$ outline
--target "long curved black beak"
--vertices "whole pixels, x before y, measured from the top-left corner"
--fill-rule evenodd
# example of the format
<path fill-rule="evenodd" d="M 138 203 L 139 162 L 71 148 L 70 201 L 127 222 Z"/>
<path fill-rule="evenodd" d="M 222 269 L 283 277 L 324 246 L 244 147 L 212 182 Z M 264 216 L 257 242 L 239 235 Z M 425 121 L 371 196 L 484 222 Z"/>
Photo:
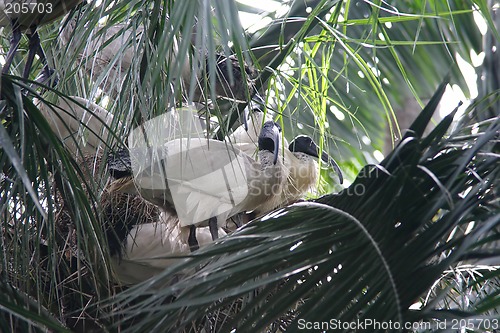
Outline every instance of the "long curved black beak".
<path fill-rule="evenodd" d="M 272 121 L 268 121 L 264 124 L 258 139 L 258 144 L 259 150 L 268 150 L 274 154 L 273 159 L 273 164 L 276 164 L 278 159 L 279 153 L 279 146 L 281 127 L 276 123 Z"/>
<path fill-rule="evenodd" d="M 243 111 L 243 124 L 246 132 L 247 130 L 247 133 L 249 128 L 248 123 L 250 113 L 249 109 L 249 105 L 247 105 Z"/>
<path fill-rule="evenodd" d="M 334 159 L 330 157 L 327 153 L 323 151 L 321 158 L 323 162 L 330 164 L 330 165 L 334 170 L 337 174 L 339 178 L 339 183 L 342 184 L 343 182 L 343 175 L 338 165 Z"/>

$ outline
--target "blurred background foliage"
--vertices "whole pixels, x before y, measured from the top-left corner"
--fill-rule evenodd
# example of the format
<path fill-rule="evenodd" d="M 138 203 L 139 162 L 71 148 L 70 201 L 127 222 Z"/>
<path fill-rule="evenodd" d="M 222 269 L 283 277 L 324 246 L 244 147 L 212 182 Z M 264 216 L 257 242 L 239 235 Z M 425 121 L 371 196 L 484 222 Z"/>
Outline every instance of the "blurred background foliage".
<path fill-rule="evenodd" d="M 380 269 L 367 277 L 361 269 L 344 269 L 346 282 L 329 289 L 327 301 L 346 294 L 327 315 L 349 319 L 370 315 L 401 320 L 476 315 L 498 316 L 498 186 L 491 188 L 498 178 L 499 55 L 499 4 L 494 0 L 454 1 L 369 1 L 333 0 L 245 1 L 219 0 L 175 1 L 171 0 L 123 1 L 87 1 L 68 16 L 40 28 L 41 41 L 59 80 L 55 87 L 30 87 L 21 77 L 28 42 L 24 37 L 10 75 L 2 75 L 0 109 L 1 224 L 0 323 L 1 331 L 113 331 L 121 324 L 121 315 L 130 320 L 123 327 L 158 330 L 170 317 L 170 331 L 229 328 L 204 313 L 212 309 L 239 314 L 242 323 L 254 323 L 262 312 L 255 305 L 277 296 L 283 306 L 265 314 L 258 329 L 282 330 L 302 312 L 285 316 L 307 298 L 316 299 L 324 292 L 319 281 L 357 257 L 359 266 L 384 262 L 400 274 L 389 287 Z M 374 187 L 393 186 L 394 191 L 371 192 L 372 202 L 362 196 L 352 199 L 354 207 L 339 206 L 340 199 L 325 202 L 355 216 L 366 229 L 382 251 L 363 252 L 361 246 L 347 246 L 345 258 L 340 255 L 321 267 L 324 253 L 315 252 L 315 242 L 305 242 L 304 257 L 297 256 L 295 265 L 272 266 L 284 255 L 269 242 L 257 242 L 254 248 L 270 257 L 266 271 L 249 275 L 246 270 L 223 271 L 221 280 L 233 276 L 240 285 L 257 278 L 251 295 L 233 291 L 238 284 L 221 284 L 217 299 L 199 300 L 196 296 L 208 294 L 214 288 L 204 284 L 202 292 L 187 285 L 203 282 L 203 270 L 177 286 L 163 290 L 160 304 L 152 302 L 154 295 L 145 283 L 124 293 L 113 282 L 99 201 L 109 176 L 95 158 L 67 152 L 32 98 L 53 102 L 57 96 L 78 96 L 98 103 L 115 116 L 103 141 L 104 153 L 123 144 L 134 126 L 192 100 L 219 120 L 223 134 L 232 128 L 237 115 L 247 104 L 217 98 L 213 90 L 217 53 L 234 54 L 240 65 L 246 62 L 256 70 L 255 85 L 266 101 L 266 108 L 281 124 L 288 140 L 299 134 L 309 134 L 336 159 L 346 176 L 348 189 L 367 164 L 380 163 L 385 157 L 414 158 L 408 173 L 393 183 L 386 179 L 372 179 Z M 300 240 L 299 232 L 332 249 L 351 243 L 353 230 L 341 228 L 345 219 L 310 208 L 295 207 L 268 231 L 268 224 L 252 224 L 241 233 L 283 235 L 290 229 L 290 237 L 271 237 L 283 251 Z M 412 245 L 393 257 L 382 235 L 404 219 L 383 205 L 391 203 L 430 210 L 405 233 Z M 429 128 L 416 137 L 423 150 L 413 149 L 399 141 L 448 74 L 449 84 L 440 88 L 441 106 L 431 106 L 435 118 L 418 123 Z M 201 264 L 227 250 L 236 262 L 249 244 L 234 246 L 230 236 L 226 244 L 208 249 L 207 254 L 166 271 L 159 279 L 170 284 L 169 273 Z M 294 294 L 297 298 L 284 297 L 298 286 L 286 278 L 295 268 L 307 275 L 315 264 L 322 269 L 309 285 L 313 295 Z M 407 181 L 424 177 L 415 165 L 424 165 L 444 196 L 427 197 Z M 321 194 L 341 191 L 332 173 L 322 170 Z M 108 44 L 120 45 L 103 65 L 95 54 L 97 42 Z M 428 166 L 426 161 L 439 155 L 424 155 L 424 149 L 461 152 Z M 434 133 L 434 141 L 423 138 L 462 101 L 453 119 L 445 118 L 444 132 Z M 438 220 L 443 225 L 435 239 L 422 231 Z M 5 56 L 11 29 L 4 27 L 0 36 L 0 46 Z M 258 279 L 275 269 L 279 269 L 274 285 Z M 165 306 L 186 287 L 187 301 Z M 442 256 L 449 256 L 454 245 L 458 251 L 443 264 L 427 265 Z M 470 205 L 457 205 L 471 191 L 477 195 Z M 369 297 L 372 285 L 380 286 L 380 301 Z M 296 225 L 310 213 L 318 224 Z M 192 65 L 188 80 L 180 80 L 185 63 Z M 412 292 L 412 282 L 418 274 L 426 279 Z M 42 66 L 38 60 L 29 80 L 34 80 Z M 195 84 L 198 80 L 206 96 L 200 98 Z M 484 189 L 469 178 L 475 171 Z M 443 308 L 465 311 L 441 314 Z M 253 293 L 265 289 L 253 304 Z M 76 22 L 75 29 L 65 36 L 68 26 Z M 475 166 L 451 168 L 472 161 Z M 131 52 L 130 66 L 121 68 Z M 437 189 L 423 181 L 422 189 Z M 123 310 L 130 301 L 139 305 Z M 107 303 L 112 296 L 122 303 Z M 235 303 L 233 310 L 219 307 Z M 186 313 L 185 306 L 194 306 L 194 311 Z M 457 173 L 442 173 L 448 167 Z M 133 313 L 146 315 L 140 321 Z M 223 263 L 214 261 L 214 270 Z"/>

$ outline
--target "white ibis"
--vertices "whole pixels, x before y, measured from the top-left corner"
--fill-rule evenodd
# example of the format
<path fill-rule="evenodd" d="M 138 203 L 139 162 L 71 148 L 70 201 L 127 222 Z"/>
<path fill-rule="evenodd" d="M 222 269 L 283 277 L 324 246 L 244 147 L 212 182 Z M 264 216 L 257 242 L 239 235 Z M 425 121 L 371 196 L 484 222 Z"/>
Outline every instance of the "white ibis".
<path fill-rule="evenodd" d="M 193 102 L 203 102 L 211 97 L 206 88 L 210 83 L 210 73 L 214 71 L 216 84 L 213 90 L 215 96 L 225 98 L 239 102 L 247 101 L 254 93 L 254 84 L 252 80 L 255 74 L 251 67 L 245 64 L 241 65 L 236 57 L 219 54 L 215 54 L 215 67 L 213 71 L 208 69 L 209 58 L 204 51 L 197 50 L 201 53 L 191 57 L 187 54 L 178 54 L 181 42 L 179 38 L 174 37 L 171 49 L 167 54 L 166 60 L 169 64 L 169 71 L 171 82 L 177 78 L 173 77 L 177 65 L 182 83 L 186 86 L 186 91 L 190 91 L 191 83 L 194 83 L 193 92 Z M 87 43 L 78 56 L 87 73 L 96 81 L 100 76 L 106 77 L 106 82 L 97 82 L 108 95 L 115 97 L 121 84 L 132 64 L 140 62 L 141 55 L 140 50 L 145 42 L 144 27 L 130 24 L 118 24 L 113 26 L 93 27 L 87 27 L 93 30 Z M 73 17 L 61 32 L 60 37 L 63 44 L 68 45 L 76 27 L 77 21 Z M 102 28 L 104 33 L 98 31 Z M 202 63 L 196 64 L 197 60 Z"/>
<path fill-rule="evenodd" d="M 217 227 L 224 226 L 228 218 L 242 212 L 264 209 L 273 198 L 281 195 L 287 177 L 282 163 L 278 158 L 280 134 L 279 126 L 273 122 L 266 122 L 262 128 L 258 141 L 258 161 L 246 154 L 236 147 L 225 142 L 198 138 L 185 138 L 172 140 L 161 147 L 165 157 L 153 163 L 148 163 L 144 169 L 130 178 L 111 184 L 110 190 L 139 192 L 142 197 L 168 211 L 174 208 L 184 226 L 190 226 L 192 234 L 195 230 L 194 226 L 209 226 L 213 239 L 218 238 Z M 196 238 L 193 234 L 189 242 L 192 247 L 196 248 Z M 213 180 L 216 175 L 225 177 L 226 181 Z"/>
<path fill-rule="evenodd" d="M 319 176 L 319 167 L 317 161 L 319 158 L 319 148 L 315 142 L 309 136 L 299 135 L 288 145 L 286 138 L 283 147 L 283 158 L 285 172 L 288 173 L 288 179 L 281 198 L 281 202 L 274 202 L 275 207 L 270 209 L 273 209 L 283 205 L 292 203 L 302 198 L 307 192 L 312 190 L 316 186 Z M 257 93 L 252 99 L 253 104 L 247 108 L 245 114 L 247 118 L 248 127 L 246 129 L 242 126 L 239 127 L 227 138 L 247 154 L 252 154 L 256 149 L 256 144 L 258 135 L 257 130 L 261 123 L 270 118 L 269 115 L 265 115 L 260 106 L 265 105 L 263 100 Z M 329 156 L 326 152 L 322 152 L 321 159 L 335 170 L 339 178 L 339 182 L 343 184 L 343 177 L 340 169 L 334 159 Z M 257 211 L 255 216 L 259 215 Z"/>
<path fill-rule="evenodd" d="M 319 167 L 317 161 L 319 158 L 319 148 L 315 142 L 309 136 L 301 135 L 293 139 L 285 153 L 285 164 L 288 168 L 289 176 L 283 199 L 285 204 L 294 202 L 302 197 L 317 184 L 319 176 Z M 328 164 L 334 169 L 338 176 L 341 184 L 343 183 L 343 177 L 340 169 L 335 161 L 327 153 L 323 151 L 321 155 L 321 160 Z"/>
<path fill-rule="evenodd" d="M 155 222 L 133 225 L 127 231 L 124 237 L 119 243 L 110 241 L 113 268 L 119 281 L 124 284 L 135 284 L 153 276 L 180 259 L 175 257 L 187 255 L 190 248 L 188 243 L 189 233 L 189 228 L 181 228 L 177 216 L 164 211 L 160 213 Z M 44 115 L 55 134 L 62 140 L 69 151 L 73 153 L 97 154 L 101 153 L 100 149 L 108 135 L 107 126 L 111 125 L 114 116 L 96 104 L 79 97 L 72 97 L 68 99 L 60 97 L 54 105 L 49 105 L 38 100 L 34 101 Z M 122 177 L 128 173 L 125 166 L 120 165 L 117 161 L 122 161 L 128 157 L 121 155 L 112 165 L 111 169 L 113 177 Z M 206 228 L 198 228 L 197 233 L 199 246 L 203 246 L 212 241 L 210 231 Z M 126 209 L 132 209 L 125 215 L 133 215 L 134 206 Z M 119 204 L 114 200 L 109 200 L 108 205 L 114 205 Z M 114 211 L 121 207 L 107 207 Z M 219 229 L 218 234 L 226 234 L 223 230 Z M 118 224 L 119 229 L 124 227 Z"/>
<path fill-rule="evenodd" d="M 109 131 L 106 128 L 112 125 L 113 115 L 98 105 L 80 97 L 73 96 L 68 99 L 59 97 L 56 103 L 52 104 L 47 104 L 36 98 L 34 102 L 45 117 L 54 132 L 64 144 L 68 150 L 75 155 L 86 154 L 96 154 L 100 148 L 104 146 L 106 142 L 111 143 L 112 136 L 108 142 Z"/>
<path fill-rule="evenodd" d="M 135 225 L 131 229 L 126 236 L 124 242 L 112 257 L 113 267 L 119 281 L 123 284 L 135 284 L 143 281 L 159 273 L 169 266 L 177 262 L 189 254 L 191 249 L 188 243 L 189 233 L 189 228 L 185 228 L 181 227 L 177 216 L 162 212 L 160 214 L 158 222 Z M 197 239 L 200 248 L 212 242 L 212 238 L 208 227 L 197 229 Z M 219 227 L 219 233 L 223 235 L 226 233 Z"/>
<path fill-rule="evenodd" d="M 22 77 L 27 78 L 31 69 L 35 55 L 38 55 L 44 66 L 44 74 L 47 78 L 51 75 L 51 71 L 48 66 L 45 54 L 40 44 L 40 40 L 37 29 L 41 26 L 50 22 L 67 13 L 79 4 L 83 0 L 32 0 L 28 1 L 12 0 L 0 0 L 0 27 L 4 28 L 10 26 L 12 29 L 12 35 L 10 43 L 10 47 L 5 60 L 5 64 L 2 70 L 3 75 L 8 73 L 14 57 L 20 42 L 22 33 L 25 32 L 29 39 L 29 49 L 28 56 Z"/>
<path fill-rule="evenodd" d="M 136 27 L 129 24 L 124 23 L 111 26 L 99 26 L 94 28 L 86 27 L 92 30 L 88 40 L 85 45 L 77 55 L 81 65 L 92 79 L 97 82 L 102 89 L 110 96 L 115 97 L 120 91 L 121 85 L 132 65 L 135 63 L 139 64 L 141 56 L 138 49 L 139 42 L 144 37 L 144 29 L 141 25 Z M 70 49 L 76 48 L 69 45 L 71 39 L 75 32 L 76 26 L 80 22 L 75 16 L 65 25 L 60 34 L 60 38 L 63 44 Z M 102 28 L 103 33 L 99 33 Z M 77 42 L 81 39 L 76 38 Z"/>

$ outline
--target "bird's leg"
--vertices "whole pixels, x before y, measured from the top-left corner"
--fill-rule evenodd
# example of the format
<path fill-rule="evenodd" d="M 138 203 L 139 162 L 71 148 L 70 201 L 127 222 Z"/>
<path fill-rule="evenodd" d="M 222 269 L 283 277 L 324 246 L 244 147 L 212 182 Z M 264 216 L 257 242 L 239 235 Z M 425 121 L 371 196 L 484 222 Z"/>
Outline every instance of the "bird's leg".
<path fill-rule="evenodd" d="M 236 227 L 237 228 L 238 228 L 245 224 L 249 222 L 249 217 L 248 219 L 249 214 L 253 214 L 251 213 L 249 213 L 241 212 L 231 218 Z"/>
<path fill-rule="evenodd" d="M 41 61 L 44 66 L 42 70 L 43 74 L 45 74 L 45 77 L 50 78 L 55 71 L 55 70 L 49 67 L 47 60 L 47 58 L 43 49 L 40 42 L 38 32 L 35 32 L 37 36 L 38 40 L 38 42 L 37 53 L 40 58 Z"/>
<path fill-rule="evenodd" d="M 39 84 L 44 84 L 49 85 L 49 81 L 52 77 L 55 72 L 55 70 L 49 67 L 45 53 L 41 45 L 39 35 L 36 30 L 32 30 L 31 34 L 28 35 L 30 43 L 29 44 L 29 52 L 28 59 L 26 64 L 24 73 L 24 77 L 27 78 L 31 69 L 35 54 L 39 56 L 40 60 L 44 66 L 42 69 L 41 74 L 39 74 L 35 80 Z M 56 86 L 58 82 L 57 77 L 55 77 L 52 82 L 51 86 L 54 87 Z"/>
<path fill-rule="evenodd" d="M 36 81 L 38 85 L 47 85 L 53 88 L 57 86 L 58 82 L 58 78 L 57 75 L 54 75 L 55 71 L 54 69 L 50 68 L 46 65 L 42 71 L 41 74 L 39 74 L 35 80 L 35 83 Z"/>
<path fill-rule="evenodd" d="M 242 223 L 242 215 L 240 215 L 243 213 L 241 213 L 239 214 L 238 214 L 232 217 L 231 219 L 236 227 L 237 228 L 241 227 Z"/>
<path fill-rule="evenodd" d="M 19 46 L 19 43 L 21 39 L 21 29 L 16 19 L 11 22 L 12 30 L 12 37 L 11 37 L 9 50 L 6 57 L 5 64 L 2 70 L 3 75 L 4 74 L 8 74 L 11 65 L 15 54 Z"/>
<path fill-rule="evenodd" d="M 188 244 L 190 248 L 191 252 L 193 252 L 199 249 L 199 245 L 197 240 L 196 237 L 196 227 L 195 225 L 191 225 L 188 239 Z"/>
<path fill-rule="evenodd" d="M 40 41 L 38 33 L 36 31 L 26 35 L 29 37 L 28 57 L 25 66 L 23 74 L 23 78 L 27 79 L 31 70 L 35 56 L 38 52 L 37 53 L 39 46 L 40 48 Z"/>
<path fill-rule="evenodd" d="M 209 226 L 210 234 L 211 232 L 212 240 L 214 241 L 219 238 L 218 235 L 218 230 L 217 217 L 211 217 L 208 222 Z"/>
<path fill-rule="evenodd" d="M 46 56 L 40 42 L 40 38 L 38 33 L 35 29 L 28 35 L 29 41 L 29 53 L 24 72 L 24 78 L 27 78 L 31 69 L 34 59 L 35 54 L 39 56 L 40 60 L 44 66 L 42 70 L 42 77 L 49 78 L 54 72 L 48 65 Z"/>

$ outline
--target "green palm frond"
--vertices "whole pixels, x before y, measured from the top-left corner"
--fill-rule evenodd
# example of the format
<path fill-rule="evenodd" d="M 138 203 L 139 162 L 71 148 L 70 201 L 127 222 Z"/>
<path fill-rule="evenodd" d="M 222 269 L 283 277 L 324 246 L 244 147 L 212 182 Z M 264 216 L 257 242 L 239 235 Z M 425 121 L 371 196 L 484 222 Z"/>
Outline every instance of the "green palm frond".
<path fill-rule="evenodd" d="M 193 322 L 205 327 L 212 317 L 228 316 L 224 321 L 212 323 L 214 331 L 247 330 L 264 331 L 282 318 L 288 318 L 287 331 L 297 331 L 301 321 L 312 322 L 328 322 L 333 319 L 343 322 L 353 322 L 371 319 L 380 322 L 414 322 L 448 318 L 465 318 L 472 315 L 497 315 L 493 308 L 495 294 L 490 292 L 482 299 L 488 304 L 481 313 L 474 307 L 458 308 L 429 300 L 418 309 L 409 308 L 432 289 L 434 300 L 453 297 L 446 287 L 439 291 L 433 285 L 448 268 L 489 258 L 498 258 L 500 252 L 494 246 L 498 240 L 500 221 L 498 214 L 498 194 L 495 188 L 500 171 L 498 155 L 493 152 L 500 128 L 500 121 L 496 118 L 483 123 L 473 143 L 462 135 L 473 126 L 471 122 L 447 135 L 453 115 L 449 115 L 426 137 L 422 132 L 428 124 L 444 91 L 444 83 L 395 149 L 379 166 L 365 166 L 351 186 L 338 194 L 328 195 L 313 202 L 296 204 L 274 212 L 208 247 L 149 281 L 123 292 L 112 301 L 119 315 L 130 321 L 129 331 L 154 330 L 163 327 L 177 331 Z M 231 316 L 226 313 L 236 303 L 240 310 Z M 498 279 L 499 269 L 492 269 L 489 279 Z M 175 277 L 184 272 L 188 275 L 179 281 Z M 471 289 L 477 284 L 469 280 Z M 164 286 L 159 291 L 153 287 Z"/>
<path fill-rule="evenodd" d="M 68 289 L 62 290 L 60 284 L 66 278 L 69 289 L 84 291 L 86 289 L 105 297 L 109 297 L 109 270 L 106 263 L 106 251 L 103 247 L 106 243 L 102 234 L 95 204 L 95 199 L 89 190 L 95 183 L 89 184 L 83 170 L 61 143 L 52 130 L 44 117 L 28 97 L 19 93 L 20 99 L 5 98 L 3 108 L 2 132 L 7 132 L 11 147 L 1 151 L 0 157 L 2 173 L 1 189 L 2 197 L 2 245 L 3 263 L 2 272 L 5 281 L 16 284 L 21 292 L 33 297 L 56 318 L 61 318 L 61 311 L 69 306 L 66 293 Z M 8 85 L 15 86 L 19 83 L 4 76 L 2 92 L 9 91 Z M 25 169 L 26 174 L 18 172 L 17 160 L 11 156 L 12 147 L 18 154 L 19 160 Z M 75 304 L 70 305 L 82 309 L 88 301 L 81 293 Z M 85 258 L 92 258 L 92 265 L 78 253 L 86 253 Z M 94 277 L 84 284 L 81 282 L 89 276 Z M 40 320 L 47 314 L 39 312 Z M 34 194 L 28 195 L 30 186 Z M 65 225 L 70 220 L 72 225 Z M 75 271 L 76 266 L 82 269 Z M 41 321 L 42 327 L 47 324 Z"/>
<path fill-rule="evenodd" d="M 365 318 L 411 322 L 450 318 L 498 318 L 499 295 L 498 144 L 499 121 L 498 50 L 498 8 L 493 1 L 416 1 L 381 2 L 324 0 L 280 2 L 279 12 L 266 12 L 228 0 L 166 1 L 88 1 L 66 17 L 39 28 L 49 64 L 57 69 L 58 85 L 45 88 L 33 82 L 43 66 L 38 59 L 28 81 L 21 79 L 28 42 L 23 38 L 10 75 L 1 75 L 0 100 L 0 326 L 2 331 L 112 331 L 117 330 L 196 331 L 257 331 L 298 330 L 299 319 L 352 321 Z M 116 146 L 126 145 L 128 133 L 139 124 L 196 98 L 196 81 L 207 96 L 200 104 L 223 125 L 212 129 L 220 137 L 230 131 L 246 104 L 214 96 L 217 54 L 233 55 L 240 66 L 246 61 L 258 70 L 255 87 L 265 95 L 266 105 L 280 122 L 288 139 L 298 134 L 311 134 L 340 164 L 352 184 L 341 192 L 278 210 L 193 255 L 149 281 L 129 289 L 114 284 L 103 204 L 108 176 L 100 157 L 68 152 L 33 98 L 47 105 L 74 95 L 98 103 L 114 116 L 102 144 L 104 157 Z M 446 74 L 467 93 L 466 81 L 455 62 L 457 54 L 472 64 L 471 51 L 485 54 L 485 61 L 475 69 L 479 76 L 479 95 L 458 122 L 450 114 L 435 126 L 429 125 L 445 86 L 441 85 L 432 101 L 426 103 Z M 427 106 L 409 131 L 399 135 L 397 121 L 409 100 Z M 270 20 L 266 27 L 249 35 L 242 29 L 237 10 L 245 10 Z M 109 63 L 99 70 L 92 45 L 97 41 L 119 44 Z M 399 144 L 378 164 L 375 156 L 387 135 L 402 137 Z M 132 65 L 117 76 L 115 68 L 132 49 Z M 322 170 L 324 188 L 330 193 L 337 187 L 326 170 Z M 485 19 L 487 30 L 484 37 L 474 21 L 478 13 Z M 5 54 L 9 43 L 8 28 L 0 36 L 0 47 Z M 179 80 L 186 61 L 195 68 L 185 81 Z M 67 42 L 63 42 L 65 27 L 76 22 Z M 87 124 L 81 122 L 82 133 L 88 132 Z"/>

